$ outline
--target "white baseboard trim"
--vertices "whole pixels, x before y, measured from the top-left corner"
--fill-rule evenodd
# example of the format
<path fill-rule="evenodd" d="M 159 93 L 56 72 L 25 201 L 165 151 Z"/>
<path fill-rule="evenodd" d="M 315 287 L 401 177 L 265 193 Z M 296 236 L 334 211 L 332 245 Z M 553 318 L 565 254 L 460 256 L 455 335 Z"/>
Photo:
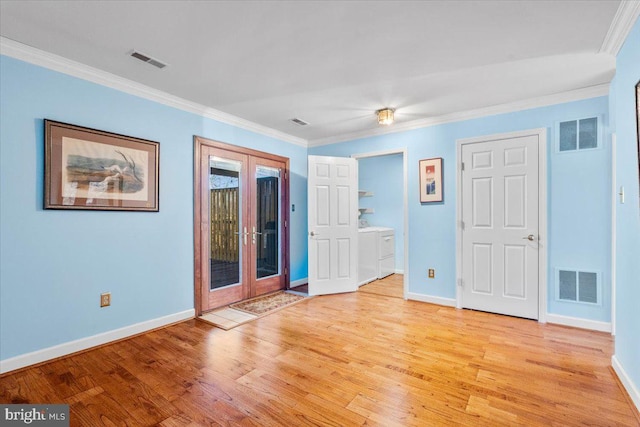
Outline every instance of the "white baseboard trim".
<path fill-rule="evenodd" d="M 1 374 L 60 357 L 125 338 L 154 329 L 174 323 L 193 318 L 195 317 L 195 309 L 191 309 L 142 322 L 121 328 L 57 345 L 0 361 L 0 374 Z"/>
<path fill-rule="evenodd" d="M 637 408 L 640 412 L 640 392 L 633 382 L 629 377 L 624 369 L 614 354 L 611 360 L 612 366 L 615 372 L 629 395 Z"/>
<path fill-rule="evenodd" d="M 455 307 L 456 305 L 456 300 L 453 298 L 447 298 L 427 295 L 421 294 L 411 293 L 407 293 L 407 299 L 417 301 L 430 303 L 444 306 Z"/>
<path fill-rule="evenodd" d="M 572 317 L 554 314 L 546 313 L 546 322 L 556 324 L 603 332 L 612 332 L 612 326 L 610 322 L 604 322 Z"/>
<path fill-rule="evenodd" d="M 395 269 L 394 273 L 397 274 L 404 274 L 404 270 L 402 269 Z"/>
<path fill-rule="evenodd" d="M 290 286 L 288 287 L 292 288 L 303 285 L 308 283 L 308 278 L 304 278 L 300 279 L 293 281 L 290 282 Z"/>

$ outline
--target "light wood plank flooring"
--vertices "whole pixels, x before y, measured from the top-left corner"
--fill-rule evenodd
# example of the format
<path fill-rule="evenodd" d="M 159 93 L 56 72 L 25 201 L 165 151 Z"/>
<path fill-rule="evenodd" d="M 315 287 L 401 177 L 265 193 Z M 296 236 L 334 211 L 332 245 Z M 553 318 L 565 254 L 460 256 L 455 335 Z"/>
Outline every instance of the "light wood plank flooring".
<path fill-rule="evenodd" d="M 455 426 L 639 426 L 640 422 L 609 367 L 612 350 L 611 335 L 537 323 L 533 321 L 439 306 L 362 292 L 316 297 L 225 332 L 204 322 L 192 320 L 6 376 L 0 377 L 0 403 L 70 403 L 72 426 L 128 425 L 133 426 L 237 425 L 248 426 Z"/>
<path fill-rule="evenodd" d="M 403 287 L 403 275 L 399 274 L 394 274 L 359 287 L 358 291 L 361 292 L 374 294 L 384 296 L 399 298 L 404 298 Z"/>

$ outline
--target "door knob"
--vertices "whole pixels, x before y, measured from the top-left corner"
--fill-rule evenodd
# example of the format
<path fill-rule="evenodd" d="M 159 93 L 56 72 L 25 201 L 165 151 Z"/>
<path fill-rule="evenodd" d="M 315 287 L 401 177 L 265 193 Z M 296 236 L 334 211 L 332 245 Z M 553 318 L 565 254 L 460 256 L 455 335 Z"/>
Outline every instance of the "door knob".
<path fill-rule="evenodd" d="M 313 237 L 317 235 L 314 231 L 311 231 L 310 234 L 311 237 Z"/>
<path fill-rule="evenodd" d="M 522 239 L 527 239 L 525 240 L 533 241 L 535 240 L 535 236 L 533 234 L 529 234 L 527 237 L 523 237 Z"/>

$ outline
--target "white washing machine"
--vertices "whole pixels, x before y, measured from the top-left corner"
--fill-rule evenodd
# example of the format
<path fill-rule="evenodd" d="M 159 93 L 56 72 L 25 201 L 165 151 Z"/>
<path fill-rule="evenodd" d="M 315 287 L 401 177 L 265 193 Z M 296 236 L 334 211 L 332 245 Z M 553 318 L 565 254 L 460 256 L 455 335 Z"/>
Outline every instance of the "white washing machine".
<path fill-rule="evenodd" d="M 363 285 L 377 279 L 383 278 L 395 272 L 395 236 L 394 229 L 386 227 L 381 227 L 372 226 L 359 228 L 359 237 L 358 280 L 359 286 Z"/>
<path fill-rule="evenodd" d="M 395 273 L 395 237 L 394 228 L 378 227 L 378 239 L 377 243 L 378 251 L 378 278 L 380 279 Z"/>

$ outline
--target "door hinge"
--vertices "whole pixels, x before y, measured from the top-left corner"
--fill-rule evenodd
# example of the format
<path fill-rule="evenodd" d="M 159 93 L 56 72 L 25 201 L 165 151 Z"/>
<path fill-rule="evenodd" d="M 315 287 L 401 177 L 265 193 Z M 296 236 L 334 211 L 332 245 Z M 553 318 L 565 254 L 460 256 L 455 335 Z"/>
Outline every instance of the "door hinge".
<path fill-rule="evenodd" d="M 461 164 L 461 170 L 464 171 L 465 169 L 465 165 L 463 161 Z"/>
<path fill-rule="evenodd" d="M 463 230 L 465 230 L 465 225 L 464 221 L 460 221 L 460 228 Z"/>
<path fill-rule="evenodd" d="M 287 226 L 287 222 L 285 219 L 284 224 L 285 229 Z"/>
<path fill-rule="evenodd" d="M 463 279 L 459 278 L 458 281 L 458 286 L 462 288 L 464 288 L 464 283 Z"/>

